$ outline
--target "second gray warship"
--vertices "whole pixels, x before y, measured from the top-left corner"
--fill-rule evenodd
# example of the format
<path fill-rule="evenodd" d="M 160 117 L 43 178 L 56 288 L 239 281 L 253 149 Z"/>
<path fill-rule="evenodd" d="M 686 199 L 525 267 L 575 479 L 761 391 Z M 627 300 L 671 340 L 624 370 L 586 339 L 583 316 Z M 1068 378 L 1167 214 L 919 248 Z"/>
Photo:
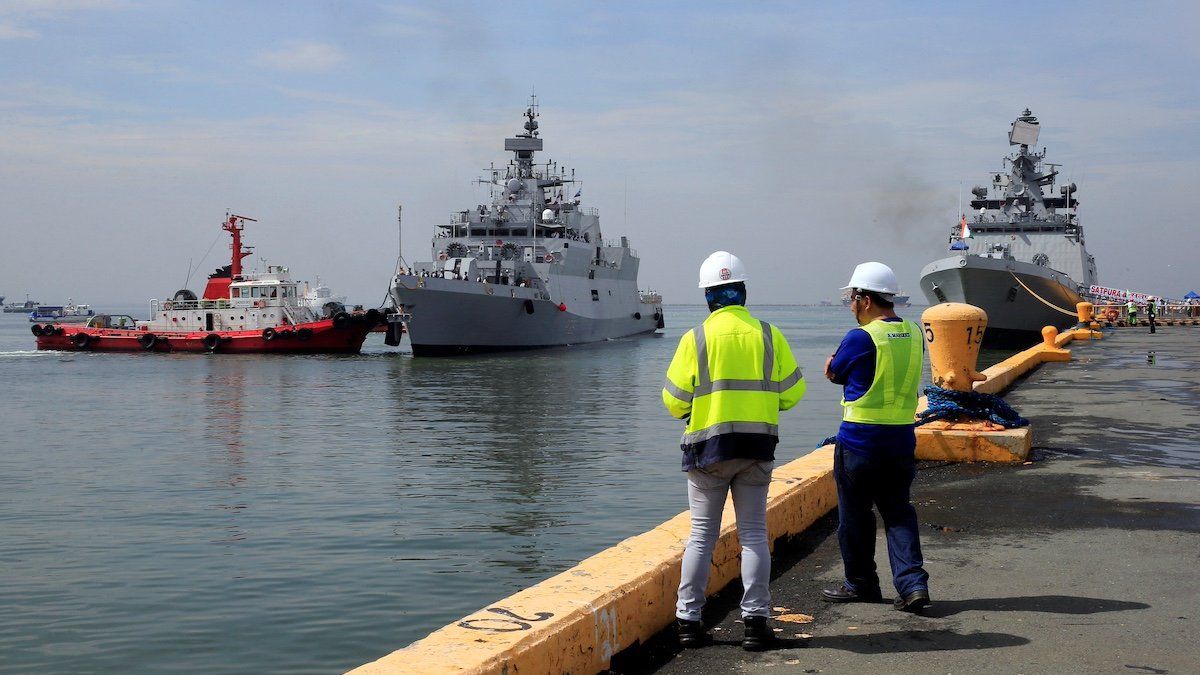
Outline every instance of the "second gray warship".
<path fill-rule="evenodd" d="M 617 240 L 604 240 L 596 209 L 581 207 L 581 191 L 572 169 L 569 174 L 555 162 L 535 164 L 535 153 L 544 149 L 539 129 L 537 101 L 533 99 L 526 111 L 523 132 L 505 139 L 505 149 L 515 155 L 507 167 L 492 167 L 480 183 L 490 186 L 491 202 L 452 214 L 449 222 L 441 225 L 432 241 L 430 261 L 409 264 L 401 257 L 389 293 L 396 309 L 387 335 L 387 344 L 398 345 L 401 332 L 408 332 L 414 356 L 450 355 L 583 344 L 652 332 L 665 326 L 660 295 L 638 292 L 639 259 L 624 235 Z"/>
<path fill-rule="evenodd" d="M 920 285 L 931 305 L 949 301 L 972 304 L 985 310 L 989 319 L 982 345 L 997 348 L 1026 347 L 1040 340 L 1040 330 L 1048 324 L 1063 328 L 1076 324 L 1075 306 L 1097 281 L 1096 260 L 1086 250 L 1083 228 L 1076 213 L 1076 184 L 1068 182 L 1057 186 L 1060 165 L 1045 162 L 1046 151 L 1030 150 L 1038 141 L 1040 124 L 1028 108 L 1013 122 L 1009 135 L 1009 144 L 1019 148 L 1004 160 L 1005 171 L 992 174 L 990 187 L 974 186 L 971 217 L 964 215 L 952 229 L 949 240 L 949 256 L 932 262 L 922 270 Z"/>

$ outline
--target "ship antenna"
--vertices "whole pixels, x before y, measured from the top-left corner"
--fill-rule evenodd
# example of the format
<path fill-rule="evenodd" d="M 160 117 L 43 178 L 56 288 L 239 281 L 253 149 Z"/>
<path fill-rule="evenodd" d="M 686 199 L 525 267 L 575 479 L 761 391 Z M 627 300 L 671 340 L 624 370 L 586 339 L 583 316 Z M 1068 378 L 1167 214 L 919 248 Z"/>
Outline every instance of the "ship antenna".
<path fill-rule="evenodd" d="M 398 254 L 396 266 L 398 272 L 401 267 L 407 268 L 408 266 L 403 257 L 402 250 L 402 204 L 397 204 L 397 220 L 398 242 Z"/>

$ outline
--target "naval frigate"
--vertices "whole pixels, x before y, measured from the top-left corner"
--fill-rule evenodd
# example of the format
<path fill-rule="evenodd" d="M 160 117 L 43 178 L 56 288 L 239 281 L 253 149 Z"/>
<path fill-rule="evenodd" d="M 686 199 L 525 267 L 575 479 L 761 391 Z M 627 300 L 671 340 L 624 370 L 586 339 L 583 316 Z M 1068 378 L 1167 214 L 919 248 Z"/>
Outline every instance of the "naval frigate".
<path fill-rule="evenodd" d="M 1040 330 L 1050 324 L 1062 329 L 1077 323 L 1075 307 L 1097 278 L 1095 258 L 1086 251 L 1084 231 L 1077 214 L 1076 184 L 1059 180 L 1059 165 L 1046 162 L 1046 151 L 1031 149 L 1037 142 L 1041 124 L 1028 108 L 1013 123 L 1009 133 L 1009 144 L 1018 148 L 1003 160 L 1004 170 L 992 174 L 990 185 L 972 188 L 971 214 L 952 227 L 949 239 L 949 256 L 932 262 L 921 271 L 920 286 L 930 303 L 961 302 L 981 307 L 989 316 L 983 346 L 999 348 L 1025 347 L 1041 339 Z"/>
<path fill-rule="evenodd" d="M 556 162 L 535 163 L 535 155 L 544 148 L 539 132 L 537 98 L 525 110 L 523 131 L 505 140 L 503 149 L 514 154 L 506 168 L 493 166 L 477 182 L 488 186 L 491 202 L 451 214 L 449 222 L 437 225 L 429 261 L 408 264 L 401 255 L 389 292 L 395 309 L 386 342 L 396 346 L 403 331 L 409 335 L 414 356 L 451 355 L 584 344 L 653 332 L 665 326 L 660 295 L 638 291 L 639 258 L 624 235 L 614 241 L 603 237 L 597 210 L 583 206 L 581 182 Z"/>

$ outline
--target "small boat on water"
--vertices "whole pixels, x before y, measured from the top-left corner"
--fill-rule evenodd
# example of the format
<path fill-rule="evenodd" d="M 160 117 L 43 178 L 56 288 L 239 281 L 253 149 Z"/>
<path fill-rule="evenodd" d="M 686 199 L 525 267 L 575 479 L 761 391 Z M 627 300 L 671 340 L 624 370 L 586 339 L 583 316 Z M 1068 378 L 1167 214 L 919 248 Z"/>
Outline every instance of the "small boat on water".
<path fill-rule="evenodd" d="M 41 302 L 29 300 L 27 295 L 26 301 L 22 303 L 15 302 L 3 305 L 3 313 L 20 313 L 27 314 L 39 308 Z"/>
<path fill-rule="evenodd" d="M 210 275 L 202 297 L 187 289 L 178 290 L 170 300 L 151 300 L 149 321 L 139 321 L 127 315 L 96 314 L 84 326 L 37 322 L 31 327 L 39 350 L 200 352 L 231 353 L 358 353 L 369 330 L 385 321 L 384 314 L 374 308 L 364 312 L 347 312 L 341 304 L 331 300 L 318 311 L 302 301 L 298 283 L 289 277 L 287 267 L 272 265 L 263 273 L 243 272 L 242 259 L 252 254 L 252 247 L 242 247 L 241 236 L 246 222 L 254 219 L 228 214 L 221 227 L 232 236 L 232 261 Z"/>
<path fill-rule="evenodd" d="M 62 323 L 86 323 L 95 313 L 89 304 L 74 304 L 73 299 L 69 298 L 67 304 L 62 306 L 40 305 L 29 313 L 29 322 L 51 321 Z"/>

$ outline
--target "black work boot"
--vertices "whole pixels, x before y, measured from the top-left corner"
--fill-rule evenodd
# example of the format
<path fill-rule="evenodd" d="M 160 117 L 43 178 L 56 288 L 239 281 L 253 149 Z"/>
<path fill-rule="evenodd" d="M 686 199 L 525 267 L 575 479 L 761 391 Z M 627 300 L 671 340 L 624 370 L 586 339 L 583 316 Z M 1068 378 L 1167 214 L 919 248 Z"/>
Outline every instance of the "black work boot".
<path fill-rule="evenodd" d="M 706 646 L 709 641 L 709 636 L 706 631 L 704 625 L 701 621 L 691 621 L 677 618 L 676 627 L 679 644 L 685 648 L 696 648 Z"/>
<path fill-rule="evenodd" d="M 743 618 L 745 627 L 744 638 L 741 645 L 744 650 L 753 652 L 766 650 L 772 647 L 776 639 L 774 633 L 765 616 L 751 616 Z"/>

